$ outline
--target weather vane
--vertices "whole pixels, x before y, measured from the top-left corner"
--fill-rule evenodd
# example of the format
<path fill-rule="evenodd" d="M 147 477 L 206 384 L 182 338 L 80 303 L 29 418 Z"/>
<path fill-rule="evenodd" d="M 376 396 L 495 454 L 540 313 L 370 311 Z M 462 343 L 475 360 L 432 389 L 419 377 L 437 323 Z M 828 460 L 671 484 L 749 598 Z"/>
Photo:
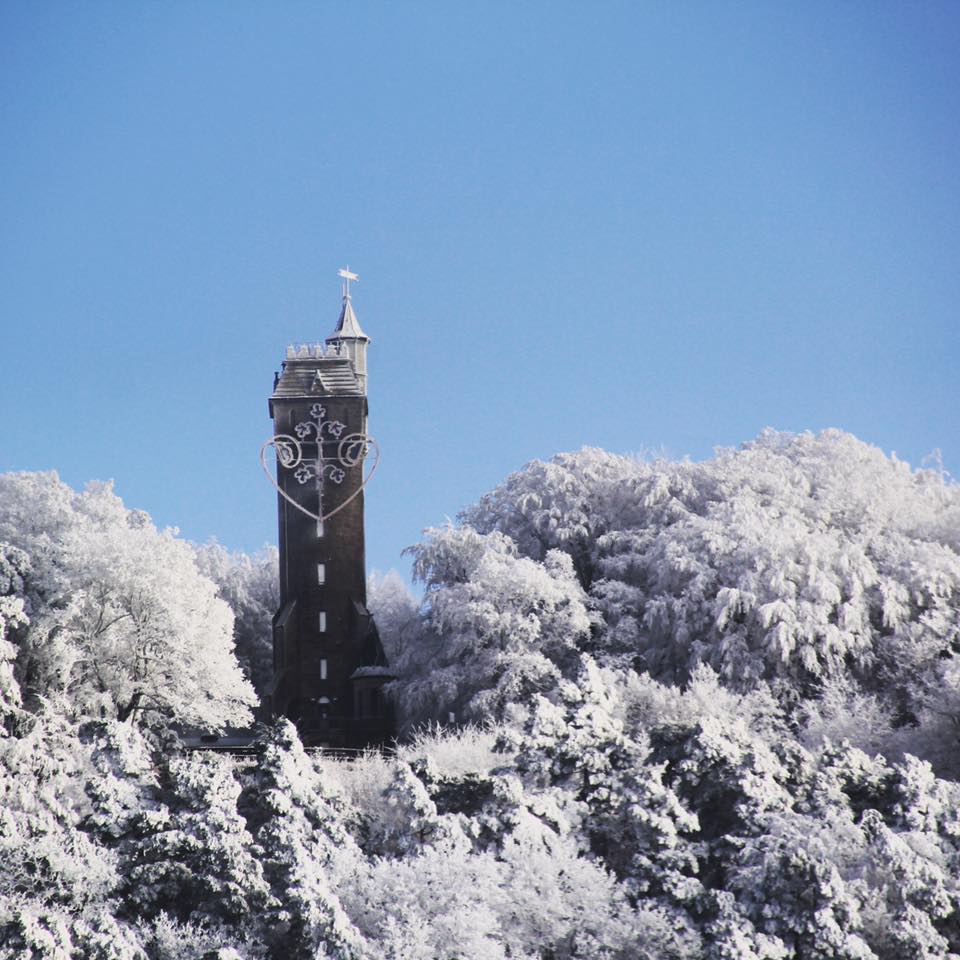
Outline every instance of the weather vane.
<path fill-rule="evenodd" d="M 350 291 L 349 286 L 351 281 L 359 282 L 359 277 L 357 274 L 350 272 L 348 265 L 346 268 L 343 268 L 338 271 L 339 276 L 344 279 L 343 290 L 343 297 L 350 299 Z"/>

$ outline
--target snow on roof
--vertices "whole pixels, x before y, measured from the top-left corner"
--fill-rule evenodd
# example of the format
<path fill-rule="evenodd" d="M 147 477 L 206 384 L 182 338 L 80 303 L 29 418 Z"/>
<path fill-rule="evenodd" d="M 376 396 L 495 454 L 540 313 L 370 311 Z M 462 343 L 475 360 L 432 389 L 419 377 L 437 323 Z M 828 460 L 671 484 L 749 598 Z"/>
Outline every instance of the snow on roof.
<path fill-rule="evenodd" d="M 395 673 L 388 666 L 378 665 L 358 667 L 351 675 L 351 679 L 362 677 L 394 677 Z"/>

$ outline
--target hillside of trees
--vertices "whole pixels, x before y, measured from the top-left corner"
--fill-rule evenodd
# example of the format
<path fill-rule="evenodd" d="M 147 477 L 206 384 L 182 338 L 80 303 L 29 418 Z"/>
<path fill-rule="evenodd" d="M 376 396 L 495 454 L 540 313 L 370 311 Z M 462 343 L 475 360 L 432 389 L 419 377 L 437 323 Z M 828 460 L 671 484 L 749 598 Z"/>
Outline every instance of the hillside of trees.
<path fill-rule="evenodd" d="M 960 487 L 939 468 L 916 469 L 840 431 L 796 435 L 768 432 L 699 463 L 626 458 L 591 449 L 531 463 L 410 550 L 424 597 L 412 597 L 397 574 L 371 578 L 370 603 L 398 678 L 390 688 L 402 737 L 395 754 L 347 762 L 304 751 L 291 724 L 259 724 L 254 760 L 184 752 L 178 732 L 252 725 L 270 669 L 270 617 L 276 604 L 275 550 L 251 557 L 185 542 L 125 507 L 108 484 L 74 492 L 53 474 L 0 475 L 0 957 L 210 960 L 507 960 L 922 960 L 960 956 Z"/>

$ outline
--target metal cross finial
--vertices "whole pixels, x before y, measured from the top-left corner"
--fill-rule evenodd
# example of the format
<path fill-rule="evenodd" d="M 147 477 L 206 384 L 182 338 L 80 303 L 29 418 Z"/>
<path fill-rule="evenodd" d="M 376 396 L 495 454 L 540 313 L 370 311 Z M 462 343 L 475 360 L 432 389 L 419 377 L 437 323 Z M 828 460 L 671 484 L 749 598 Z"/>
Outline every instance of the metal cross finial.
<path fill-rule="evenodd" d="M 359 277 L 357 274 L 350 272 L 349 267 L 338 270 L 338 275 L 344 279 L 343 290 L 343 295 L 345 299 L 349 299 L 350 295 L 349 286 L 351 281 L 359 281 Z"/>

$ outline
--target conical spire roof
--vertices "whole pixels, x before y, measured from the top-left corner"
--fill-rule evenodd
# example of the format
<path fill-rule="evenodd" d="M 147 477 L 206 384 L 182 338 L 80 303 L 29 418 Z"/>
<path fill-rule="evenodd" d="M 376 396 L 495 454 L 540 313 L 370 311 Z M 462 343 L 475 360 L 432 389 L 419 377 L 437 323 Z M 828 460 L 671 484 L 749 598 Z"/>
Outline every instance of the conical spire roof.
<path fill-rule="evenodd" d="M 343 296 L 343 304 L 335 330 L 327 339 L 327 341 L 349 338 L 354 339 L 370 340 L 360 326 L 353 308 L 349 294 Z"/>

